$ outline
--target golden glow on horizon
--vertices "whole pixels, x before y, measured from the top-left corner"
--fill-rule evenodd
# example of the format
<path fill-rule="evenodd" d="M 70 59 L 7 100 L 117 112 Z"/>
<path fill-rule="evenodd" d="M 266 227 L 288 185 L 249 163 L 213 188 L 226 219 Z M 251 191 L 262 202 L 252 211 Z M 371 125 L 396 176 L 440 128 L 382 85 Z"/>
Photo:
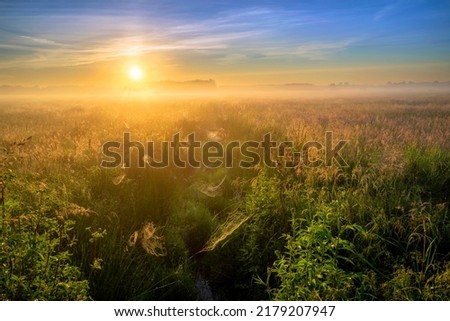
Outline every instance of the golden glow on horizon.
<path fill-rule="evenodd" d="M 128 74 L 131 80 L 135 81 L 136 82 L 141 81 L 144 75 L 142 69 L 138 66 L 134 66 L 129 69 Z"/>

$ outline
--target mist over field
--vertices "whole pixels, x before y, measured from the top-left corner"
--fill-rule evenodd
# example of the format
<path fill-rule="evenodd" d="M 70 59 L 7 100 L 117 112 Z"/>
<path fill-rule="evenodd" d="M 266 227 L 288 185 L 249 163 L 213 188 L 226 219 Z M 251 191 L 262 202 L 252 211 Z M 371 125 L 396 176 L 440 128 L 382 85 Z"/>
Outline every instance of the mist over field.
<path fill-rule="evenodd" d="M 134 84 L 129 86 L 119 87 L 75 86 L 47 86 L 43 87 L 11 86 L 6 85 L 0 86 L 1 97 L 10 99 L 19 98 L 41 99 L 52 98 L 81 99 L 91 98 L 100 100 L 104 99 L 108 100 L 127 99 L 132 100 L 141 99 L 152 100 L 192 98 L 199 97 L 207 97 L 223 99 L 241 97 L 254 98 L 293 98 L 297 99 L 320 98 L 374 98 L 379 97 L 400 98 L 446 94 L 450 93 L 450 82 L 413 83 L 415 82 L 388 83 L 381 85 L 363 85 L 343 83 L 331 83 L 327 85 L 316 85 L 308 83 L 290 83 L 274 85 L 270 84 L 254 86 L 222 85 L 216 83 L 212 78 L 208 80 L 199 80 L 178 82 L 174 81 L 164 81 L 143 85 Z"/>

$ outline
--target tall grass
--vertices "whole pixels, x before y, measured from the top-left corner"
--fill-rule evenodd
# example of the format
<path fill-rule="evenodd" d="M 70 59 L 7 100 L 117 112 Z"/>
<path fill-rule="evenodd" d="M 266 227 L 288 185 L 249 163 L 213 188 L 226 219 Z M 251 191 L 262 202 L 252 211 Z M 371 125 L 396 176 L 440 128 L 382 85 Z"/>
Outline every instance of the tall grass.
<path fill-rule="evenodd" d="M 4 103 L 0 109 L 0 176 L 3 210 L 2 221 L 0 299 L 157 300 L 201 299 L 198 279 L 205 280 L 216 299 L 346 300 L 448 300 L 450 296 L 450 219 L 449 215 L 450 175 L 450 113 L 448 97 L 410 100 L 225 100 L 197 100 L 173 102 L 60 102 L 25 104 L 19 101 Z M 100 168 L 101 144 L 108 140 L 121 140 L 123 132 L 130 132 L 134 140 L 159 142 L 180 131 L 182 137 L 194 131 L 199 139 L 219 138 L 224 143 L 233 140 L 260 140 L 269 131 L 276 140 L 292 140 L 297 148 L 309 140 L 323 141 L 325 132 L 331 130 L 336 139 L 349 140 L 342 153 L 349 167 L 279 168 L 181 169 L 173 167 L 125 172 L 121 169 Z"/>

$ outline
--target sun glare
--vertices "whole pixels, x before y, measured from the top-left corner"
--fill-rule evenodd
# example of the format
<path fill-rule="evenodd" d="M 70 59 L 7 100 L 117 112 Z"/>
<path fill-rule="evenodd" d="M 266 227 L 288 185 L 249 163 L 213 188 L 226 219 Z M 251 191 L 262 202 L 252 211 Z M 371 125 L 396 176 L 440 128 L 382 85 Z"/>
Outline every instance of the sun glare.
<path fill-rule="evenodd" d="M 143 73 L 141 69 L 137 66 L 134 66 L 129 69 L 128 74 L 131 80 L 135 81 L 139 81 L 142 80 L 143 76 Z"/>

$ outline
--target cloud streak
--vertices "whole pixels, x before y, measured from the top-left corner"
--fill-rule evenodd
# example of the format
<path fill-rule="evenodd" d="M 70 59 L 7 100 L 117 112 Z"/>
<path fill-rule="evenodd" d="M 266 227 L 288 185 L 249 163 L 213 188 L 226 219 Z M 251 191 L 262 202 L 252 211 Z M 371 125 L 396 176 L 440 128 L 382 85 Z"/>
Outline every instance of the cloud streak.
<path fill-rule="evenodd" d="M 22 38 L 28 40 L 30 40 L 37 43 L 49 45 L 58 45 L 57 43 L 51 40 L 45 39 L 43 38 L 39 38 L 27 36 L 19 36 Z"/>
<path fill-rule="evenodd" d="M 338 52 L 346 50 L 350 46 L 357 41 L 354 39 L 346 39 L 338 41 L 318 42 L 311 42 L 302 44 L 297 47 L 295 51 L 295 54 L 301 57 L 312 60 L 320 60 L 329 59 L 330 55 L 335 54 Z"/>
<path fill-rule="evenodd" d="M 319 23 L 319 18 L 299 12 L 285 11 L 279 10 L 275 11 L 263 8 L 250 8 L 246 10 L 222 12 L 213 17 L 201 20 L 187 21 L 179 21 L 173 18 L 160 18 L 150 19 L 151 23 L 140 23 L 136 21 L 131 24 L 132 17 L 82 15 L 84 16 L 70 15 L 65 18 L 58 16 L 49 16 L 44 18 L 48 21 L 46 27 L 38 27 L 41 23 L 40 19 L 33 18 L 29 23 L 30 28 L 38 31 L 34 34 L 20 34 L 5 44 L 10 50 L 18 50 L 17 57 L 9 61 L 10 67 L 28 65 L 32 67 L 43 67 L 72 66 L 113 60 L 132 55 L 144 55 L 157 52 L 197 51 L 219 53 L 224 57 L 248 50 L 246 46 L 250 40 L 259 51 L 265 51 L 265 46 L 261 40 L 266 39 L 272 33 L 285 24 L 291 27 Z M 8 61 L 3 61 L 2 65 L 7 67 Z M 116 26 L 128 26 L 118 30 Z M 56 24 L 59 29 L 52 29 Z"/>
<path fill-rule="evenodd" d="M 385 18 L 386 16 L 390 15 L 390 13 L 394 11 L 397 5 L 395 4 L 391 4 L 385 6 L 375 13 L 373 19 L 374 21 L 378 21 Z"/>

